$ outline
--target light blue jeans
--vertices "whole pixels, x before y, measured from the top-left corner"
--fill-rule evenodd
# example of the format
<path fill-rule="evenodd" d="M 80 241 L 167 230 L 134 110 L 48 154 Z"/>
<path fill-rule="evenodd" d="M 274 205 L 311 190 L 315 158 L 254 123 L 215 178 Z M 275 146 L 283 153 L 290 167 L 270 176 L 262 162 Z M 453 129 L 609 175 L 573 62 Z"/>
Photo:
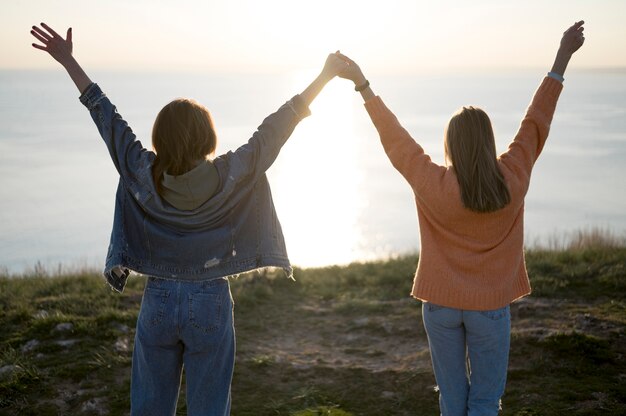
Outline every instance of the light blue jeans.
<path fill-rule="evenodd" d="M 428 338 L 434 373 L 439 390 L 439 401 L 442 416 L 484 416 L 497 415 L 500 407 L 500 399 L 504 392 L 506 380 L 510 342 L 510 310 L 509 306 L 494 310 L 480 311 L 472 311 L 455 309 L 424 302 L 422 308 L 424 325 Z"/>
<path fill-rule="evenodd" d="M 228 279 L 219 279 L 203 282 L 173 281 L 150 277 L 146 285 L 138 320 L 133 354 L 131 384 L 131 412 L 132 416 L 145 415 L 175 415 L 183 365 L 185 369 L 187 406 L 188 416 L 201 415 L 221 416 L 230 414 L 231 399 L 230 392 L 235 356 L 235 338 L 233 316 L 233 305 Z"/>

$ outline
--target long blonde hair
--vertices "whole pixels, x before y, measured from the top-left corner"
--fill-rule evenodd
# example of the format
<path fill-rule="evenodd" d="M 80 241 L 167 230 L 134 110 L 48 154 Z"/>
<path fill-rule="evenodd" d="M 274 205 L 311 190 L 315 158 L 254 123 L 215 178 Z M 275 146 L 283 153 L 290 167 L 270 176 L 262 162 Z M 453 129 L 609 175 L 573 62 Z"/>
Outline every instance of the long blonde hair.
<path fill-rule="evenodd" d="M 510 202 L 510 194 L 503 176 L 498 166 L 493 129 L 488 115 L 480 108 L 469 106 L 459 110 L 451 117 L 446 130 L 444 143 L 446 160 L 451 164 L 455 171 L 460 188 L 463 205 L 470 210 L 477 212 L 491 212 L 501 209 Z"/>
<path fill-rule="evenodd" d="M 217 139 L 212 118 L 207 108 L 192 99 L 176 99 L 163 107 L 157 116 L 153 126 L 152 135 L 152 144 L 156 154 L 156 158 L 152 168 L 153 179 L 158 192 L 162 193 L 161 181 L 165 172 L 173 176 L 181 175 L 194 168 L 200 160 L 205 159 L 214 153 L 217 145 Z"/>

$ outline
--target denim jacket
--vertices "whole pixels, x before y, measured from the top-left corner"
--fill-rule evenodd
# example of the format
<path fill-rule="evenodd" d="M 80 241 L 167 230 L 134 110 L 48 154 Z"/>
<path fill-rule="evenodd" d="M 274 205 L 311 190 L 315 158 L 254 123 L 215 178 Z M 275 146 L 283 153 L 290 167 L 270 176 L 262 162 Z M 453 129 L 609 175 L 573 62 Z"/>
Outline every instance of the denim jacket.
<path fill-rule="evenodd" d="M 297 95 L 266 118 L 246 144 L 213 160 L 220 178 L 220 184 L 215 194 L 198 208 L 187 211 L 176 209 L 161 198 L 156 191 L 151 168 L 156 155 L 144 147 L 101 89 L 94 83 L 81 95 L 80 100 L 88 109 L 107 147 L 120 177 L 116 195 L 113 227 L 105 266 L 104 275 L 113 289 L 123 292 L 130 271 L 176 280 L 209 280 L 265 267 L 280 267 L 291 277 L 292 270 L 287 254 L 282 230 L 276 214 L 268 181 L 265 172 L 271 165 L 300 120 L 311 113 L 301 97 Z"/>

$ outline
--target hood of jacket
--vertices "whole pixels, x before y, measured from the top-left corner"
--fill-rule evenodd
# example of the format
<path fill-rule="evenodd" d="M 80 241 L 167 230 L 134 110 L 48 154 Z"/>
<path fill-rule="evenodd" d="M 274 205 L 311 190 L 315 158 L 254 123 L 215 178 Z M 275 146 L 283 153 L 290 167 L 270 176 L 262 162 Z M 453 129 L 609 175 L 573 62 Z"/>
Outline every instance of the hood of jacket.
<path fill-rule="evenodd" d="M 219 187 L 220 179 L 215 165 L 210 160 L 206 160 L 199 163 L 196 167 L 181 175 L 176 176 L 165 173 L 161 183 L 162 187 L 161 197 L 171 205 L 180 210 L 193 210 L 199 207 L 212 196 L 213 196 Z"/>

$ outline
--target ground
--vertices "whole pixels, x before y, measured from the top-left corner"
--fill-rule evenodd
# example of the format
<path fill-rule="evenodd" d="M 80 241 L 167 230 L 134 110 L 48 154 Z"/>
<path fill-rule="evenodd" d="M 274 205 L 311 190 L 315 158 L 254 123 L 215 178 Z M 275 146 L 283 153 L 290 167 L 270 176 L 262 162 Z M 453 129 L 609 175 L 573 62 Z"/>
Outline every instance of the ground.
<path fill-rule="evenodd" d="M 295 416 L 318 415 L 438 415 L 437 398 L 425 333 L 421 322 L 421 304 L 409 296 L 417 256 L 408 256 L 390 260 L 330 268 L 295 270 L 295 282 L 274 273 L 255 273 L 232 280 L 232 290 L 235 301 L 237 341 L 236 369 L 233 384 L 233 416 L 291 415 Z M 509 376 L 503 403 L 503 415 L 626 415 L 626 335 L 626 248 L 554 252 L 538 251 L 526 253 L 534 294 L 512 304 L 512 337 Z M 128 415 L 130 366 L 134 331 L 144 279 L 135 276 L 123 295 L 111 292 L 96 273 L 72 276 L 11 278 L 0 278 L 0 414 L 49 415 Z M 183 388 L 177 413 L 186 414 Z"/>

